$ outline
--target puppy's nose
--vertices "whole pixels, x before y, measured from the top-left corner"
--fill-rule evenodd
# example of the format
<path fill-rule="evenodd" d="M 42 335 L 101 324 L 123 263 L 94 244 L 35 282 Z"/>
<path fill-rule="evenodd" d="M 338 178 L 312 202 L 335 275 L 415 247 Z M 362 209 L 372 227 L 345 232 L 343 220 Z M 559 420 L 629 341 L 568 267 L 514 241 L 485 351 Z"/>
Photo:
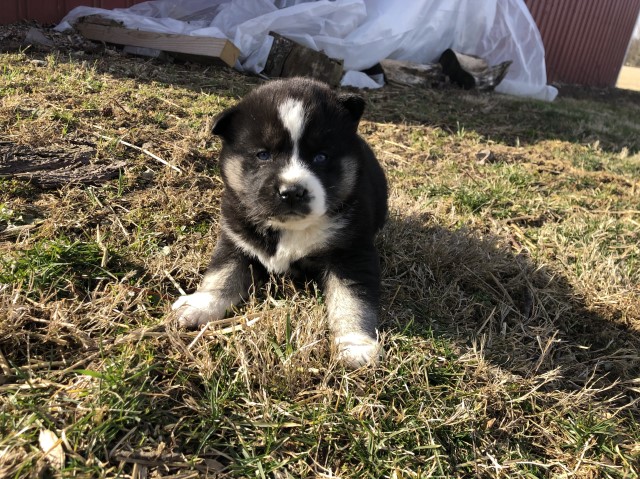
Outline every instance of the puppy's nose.
<path fill-rule="evenodd" d="M 309 201 L 309 193 L 307 189 L 303 186 L 299 184 L 288 184 L 280 186 L 278 192 L 279 196 L 282 201 L 287 203 L 291 205 L 303 203 Z"/>

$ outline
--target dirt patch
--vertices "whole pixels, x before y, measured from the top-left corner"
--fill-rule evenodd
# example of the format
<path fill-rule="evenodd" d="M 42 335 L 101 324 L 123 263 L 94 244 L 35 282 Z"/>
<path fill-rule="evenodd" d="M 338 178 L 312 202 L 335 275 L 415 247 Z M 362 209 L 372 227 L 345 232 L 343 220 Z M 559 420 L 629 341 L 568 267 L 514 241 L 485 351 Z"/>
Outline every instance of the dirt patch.
<path fill-rule="evenodd" d="M 93 162 L 96 152 L 94 145 L 80 144 L 74 144 L 60 145 L 55 148 L 37 148 L 0 141 L 0 178 L 16 178 L 28 180 L 43 188 L 52 188 L 75 183 L 87 184 L 92 183 L 97 183 L 117 177 L 121 170 L 126 164 L 122 161 L 117 161 L 106 163 L 97 163 Z"/>

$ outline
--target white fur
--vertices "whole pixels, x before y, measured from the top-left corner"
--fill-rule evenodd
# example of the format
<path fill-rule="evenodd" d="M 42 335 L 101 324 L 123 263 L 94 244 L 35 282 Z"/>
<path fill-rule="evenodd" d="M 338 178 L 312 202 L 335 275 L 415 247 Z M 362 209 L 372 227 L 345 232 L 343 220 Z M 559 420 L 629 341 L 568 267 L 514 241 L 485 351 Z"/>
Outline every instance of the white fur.
<path fill-rule="evenodd" d="M 223 163 L 223 169 L 230 187 L 238 194 L 245 194 L 246 186 L 244 179 L 244 174 L 242 164 L 242 156 L 232 156 Z"/>
<path fill-rule="evenodd" d="M 288 183 L 292 184 L 299 183 L 306 180 L 311 173 L 302 163 L 299 159 L 296 154 L 291 160 L 288 165 L 284 168 L 280 174 L 280 178 L 284 183 Z"/>
<path fill-rule="evenodd" d="M 206 291 L 223 290 L 230 276 L 234 274 L 236 270 L 235 265 L 236 264 L 230 263 L 212 271 L 208 271 L 206 272 L 198 289 L 200 291 Z"/>
<path fill-rule="evenodd" d="M 304 128 L 306 113 L 305 115 L 304 107 L 301 101 L 288 98 L 278 108 L 278 113 L 283 124 L 290 134 L 296 150 L 297 150 L 297 144 L 302 134 Z"/>
<path fill-rule="evenodd" d="M 282 229 L 276 252 L 272 257 L 255 248 L 229 227 L 225 227 L 225 231 L 239 248 L 252 257 L 257 258 L 271 273 L 283 273 L 289 270 L 291 264 L 300 259 L 327 246 L 346 224 L 340 220 L 330 220 L 326 218 L 320 218 L 303 229 Z"/>
<path fill-rule="evenodd" d="M 216 293 L 207 291 L 203 291 L 180 297 L 176 300 L 172 306 L 172 310 L 177 311 L 178 322 L 181 327 L 192 328 L 205 324 L 210 321 L 221 319 L 224 317 L 226 310 L 232 306 L 232 302 L 221 297 Z"/>
<path fill-rule="evenodd" d="M 354 369 L 369 364 L 375 364 L 380 360 L 381 352 L 378 341 L 365 334 L 357 333 L 349 333 L 342 336 L 337 337 L 333 340 L 337 348 L 337 357 L 340 362 L 349 367 Z"/>
<path fill-rule="evenodd" d="M 340 322 L 333 328 L 339 336 L 347 335 L 351 332 L 356 331 L 359 323 L 358 319 L 364 314 L 369 313 L 369 311 L 365 311 L 366 307 L 363 303 L 349 288 L 344 285 L 343 281 L 333 274 L 329 274 L 325 285 L 327 297 L 327 309 L 331 319 Z"/>
<path fill-rule="evenodd" d="M 334 334 L 334 342 L 336 346 L 338 359 L 348 367 L 355 368 L 371 363 L 377 363 L 380 356 L 380 348 L 377 340 L 365 332 L 366 323 L 376 317 L 376 313 L 363 301 L 354 294 L 351 289 L 347 287 L 341 279 L 331 273 L 325 284 L 325 291 L 327 299 L 327 310 L 330 328 Z"/>
<path fill-rule="evenodd" d="M 306 118 L 306 113 L 303 105 L 301 101 L 288 98 L 278 108 L 278 112 L 281 120 L 285 128 L 289 133 L 293 143 L 293 147 L 291 159 L 289 163 L 283 170 L 280 175 L 280 179 L 283 185 L 299 185 L 303 187 L 309 192 L 310 200 L 311 216 L 320 217 L 326 213 L 326 194 L 320 181 L 302 162 L 299 157 L 299 148 L 298 144 L 302 135 L 304 129 Z M 291 229 L 301 229 L 295 226 L 296 221 L 294 220 Z M 281 227 L 288 228 L 287 224 L 280 224 Z"/>
<path fill-rule="evenodd" d="M 311 210 L 309 216 L 317 218 L 325 214 L 327 209 L 326 204 L 326 195 L 321 182 L 297 157 L 295 150 L 290 162 L 280 175 L 280 178 L 283 184 L 296 184 L 302 186 L 308 191 L 310 204 L 309 205 Z M 281 226 L 286 228 L 287 223 L 281 223 Z M 291 229 L 299 229 L 292 225 Z M 296 219 L 292 223 L 296 224 Z"/>
<path fill-rule="evenodd" d="M 172 305 L 172 309 L 177 312 L 179 325 L 185 327 L 192 328 L 207 323 L 207 322 L 222 319 L 228 309 L 241 300 L 241 296 L 235 297 L 228 297 L 223 294 L 227 280 L 235 271 L 234 265 L 230 265 L 213 271 L 207 272 L 204 277 L 198 291 L 190 295 L 182 296 Z"/>

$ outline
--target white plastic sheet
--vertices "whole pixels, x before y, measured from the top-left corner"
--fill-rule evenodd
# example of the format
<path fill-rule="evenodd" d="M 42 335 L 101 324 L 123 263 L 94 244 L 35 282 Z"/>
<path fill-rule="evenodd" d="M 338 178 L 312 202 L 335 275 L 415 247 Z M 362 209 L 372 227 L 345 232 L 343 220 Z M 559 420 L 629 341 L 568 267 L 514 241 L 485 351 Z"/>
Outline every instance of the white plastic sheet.
<path fill-rule="evenodd" d="M 88 7 L 77 7 L 67 15 L 57 29 L 66 30 L 80 17 L 96 13 L 123 22 L 126 27 L 151 31 L 227 38 L 239 48 L 241 53 L 237 69 L 260 73 L 264 67 L 272 41 L 268 31 L 274 31 L 315 50 L 321 50 L 331 57 L 343 59 L 346 72 L 341 84 L 370 88 L 380 86 L 371 78 L 360 72 L 386 58 L 425 63 L 434 63 L 447 48 L 485 58 L 492 65 L 509 59 L 513 62 L 506 77 L 497 88 L 498 92 L 553 101 L 558 90 L 546 84 L 544 50 L 538 30 L 523 0 L 423 0 L 401 1 L 379 0 L 185 0 L 178 2 L 171 0 L 154 0 L 125 9 L 106 10 Z"/>

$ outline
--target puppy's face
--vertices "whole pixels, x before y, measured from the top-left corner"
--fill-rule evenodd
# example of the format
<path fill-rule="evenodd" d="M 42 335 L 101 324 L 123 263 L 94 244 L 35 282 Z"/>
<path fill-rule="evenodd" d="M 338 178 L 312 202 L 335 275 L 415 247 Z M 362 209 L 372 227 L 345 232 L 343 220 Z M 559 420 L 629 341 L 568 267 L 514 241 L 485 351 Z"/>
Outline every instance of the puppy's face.
<path fill-rule="evenodd" d="M 226 187 L 233 192 L 235 200 L 241 203 L 248 219 L 255 224 L 281 229 L 304 229 L 318 221 L 323 216 L 340 207 L 354 189 L 358 171 L 358 150 L 360 146 L 356 131 L 364 105 L 362 98 L 352 95 L 338 96 L 323 84 L 310 80 L 294 79 L 268 83 L 249 94 L 236 106 L 222 113 L 216 120 L 212 133 L 222 136 L 221 168 Z"/>

